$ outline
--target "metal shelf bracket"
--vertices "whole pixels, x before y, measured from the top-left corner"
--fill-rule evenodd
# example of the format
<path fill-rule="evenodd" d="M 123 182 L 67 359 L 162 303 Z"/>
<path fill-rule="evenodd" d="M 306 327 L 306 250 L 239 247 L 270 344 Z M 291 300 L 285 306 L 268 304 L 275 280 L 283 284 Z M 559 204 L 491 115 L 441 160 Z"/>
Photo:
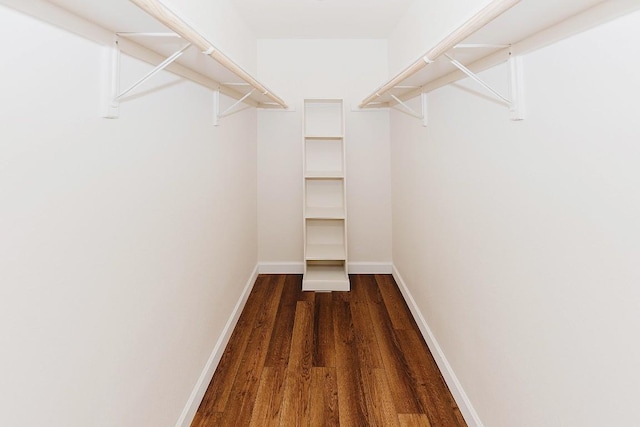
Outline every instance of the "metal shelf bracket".
<path fill-rule="evenodd" d="M 120 81 L 121 69 L 120 64 L 121 54 L 117 39 L 113 45 L 106 49 L 105 58 L 105 75 L 102 117 L 115 119 L 119 117 L 119 104 L 122 98 L 177 60 L 192 44 L 188 43 L 184 46 L 175 52 L 122 92 L 120 92 Z M 127 33 L 128 36 L 137 33 Z M 139 34 L 149 35 L 144 32 Z M 154 36 L 159 36 L 155 33 Z M 167 36 L 163 34 L 160 36 Z"/>
<path fill-rule="evenodd" d="M 427 94 L 423 92 L 420 95 L 420 104 L 421 112 L 418 112 L 410 106 L 396 96 L 392 94 L 389 95 L 396 101 L 398 106 L 403 108 L 391 107 L 399 111 L 421 120 L 424 127 L 428 126 L 428 109 Z"/>
<path fill-rule="evenodd" d="M 510 53 L 509 62 L 509 77 L 510 83 L 509 88 L 510 90 L 509 97 L 503 95 L 492 87 L 475 73 L 445 52 L 444 56 L 457 68 L 488 91 L 505 103 L 509 108 L 511 115 L 511 120 L 516 121 L 524 120 L 523 82 L 522 67 L 522 62 L 521 58 Z M 466 48 L 486 47 L 488 45 L 461 45 L 455 47 Z"/>
<path fill-rule="evenodd" d="M 522 58 L 523 57 L 511 55 L 509 60 L 510 82 L 510 94 L 511 96 L 510 111 L 512 121 L 521 121 L 525 119 L 524 87 L 523 69 Z"/>
<path fill-rule="evenodd" d="M 220 119 L 226 117 L 252 107 L 250 105 L 239 108 L 235 108 L 241 104 L 249 97 L 254 93 L 256 89 L 252 88 L 251 90 L 229 107 L 223 111 L 220 111 L 220 89 L 215 90 L 213 94 L 213 125 L 218 127 Z"/>

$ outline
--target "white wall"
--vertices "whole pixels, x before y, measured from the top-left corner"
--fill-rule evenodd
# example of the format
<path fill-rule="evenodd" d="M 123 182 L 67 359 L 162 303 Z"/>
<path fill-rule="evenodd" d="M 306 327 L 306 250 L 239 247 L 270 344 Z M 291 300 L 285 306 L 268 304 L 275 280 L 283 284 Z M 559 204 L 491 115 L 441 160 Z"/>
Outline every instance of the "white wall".
<path fill-rule="evenodd" d="M 218 129 L 211 126 L 211 91 L 163 73 L 122 104 L 120 120 L 100 119 L 100 46 L 0 6 L 0 38 L 6 41 L 0 61 L 2 102 L 0 106 L 0 232 L 0 425 L 13 427 L 32 426 L 174 426 L 257 262 L 256 149 L 256 112 L 252 109 L 227 118 Z M 123 58 L 123 82 L 135 80 L 150 68 L 147 64 Z"/>
<path fill-rule="evenodd" d="M 163 3 L 176 12 L 192 26 L 207 38 L 212 44 L 245 70 L 252 74 L 256 72 L 256 39 L 251 30 L 238 14 L 232 0 L 164 0 Z"/>
<path fill-rule="evenodd" d="M 414 0 L 389 37 L 389 70 L 391 75 L 395 75 L 405 67 L 416 60 L 462 24 L 491 2 L 491 0 L 450 0 L 444 1 Z"/>
<path fill-rule="evenodd" d="M 390 263 L 391 231 L 389 138 L 389 116 L 387 111 L 351 112 L 369 91 L 387 77 L 387 45 L 385 40 L 258 40 L 258 77 L 269 86 L 277 87 L 281 96 L 294 108 L 296 112 L 262 111 L 258 112 L 258 174 L 259 258 L 261 263 L 303 263 L 302 232 L 302 103 L 304 98 L 343 98 L 347 113 L 346 124 L 348 232 L 349 262 Z"/>
<path fill-rule="evenodd" d="M 507 109 L 473 92 L 483 91 L 467 81 L 437 90 L 429 96 L 430 126 L 423 129 L 418 121 L 400 113 L 392 112 L 393 260 L 484 425 L 493 427 L 639 425 L 640 408 L 637 404 L 640 351 L 640 221 L 640 127 L 637 104 L 640 84 L 635 43 L 640 37 L 640 13 L 635 13 L 525 56 L 526 121 L 509 122 Z M 502 89 L 506 89 L 506 70 L 502 65 L 481 75 Z"/>

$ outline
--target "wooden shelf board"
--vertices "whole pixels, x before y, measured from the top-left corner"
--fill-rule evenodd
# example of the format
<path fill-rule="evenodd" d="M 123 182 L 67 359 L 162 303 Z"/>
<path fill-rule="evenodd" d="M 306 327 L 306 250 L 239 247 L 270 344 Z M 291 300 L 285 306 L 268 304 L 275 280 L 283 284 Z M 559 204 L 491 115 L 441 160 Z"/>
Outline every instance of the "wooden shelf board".
<path fill-rule="evenodd" d="M 134 4 L 129 0 L 112 0 L 103 2 L 82 0 L 47 0 L 51 3 L 79 17 L 113 33 L 170 33 L 175 32 L 161 23 Z M 245 76 L 253 83 L 260 84 L 218 50 L 215 54 L 222 61 L 231 65 L 243 75 L 240 75 L 216 59 L 203 53 L 194 43 L 175 63 L 181 65 L 228 89 L 222 92 L 237 99 L 252 90 Z M 166 58 L 186 44 L 185 40 L 175 37 L 168 38 L 162 37 L 132 36 L 127 39 Z M 284 107 L 275 102 L 273 97 L 278 98 L 270 91 L 265 91 L 273 96 L 269 96 L 262 91 L 256 90 L 247 98 L 250 104 L 266 108 L 277 108 Z M 182 25 L 189 25 L 184 21 L 175 21 Z M 207 41 L 202 35 L 198 34 L 200 40 Z"/>
<path fill-rule="evenodd" d="M 310 219 L 344 219 L 345 215 L 344 208 L 340 207 L 306 207 L 305 212 L 305 218 Z"/>
<path fill-rule="evenodd" d="M 521 1 L 464 39 L 460 44 L 477 44 L 510 45 L 514 54 L 520 54 L 519 45 L 526 45 L 528 51 L 533 50 L 532 43 L 524 43 L 538 34 L 544 32 L 580 14 L 590 12 L 592 8 L 603 7 L 603 13 L 609 13 L 606 6 L 607 1 L 599 0 L 521 0 Z M 379 87 L 361 104 L 361 108 L 383 108 L 397 104 L 391 94 L 404 101 L 418 95 L 423 91 L 428 92 L 451 82 L 467 77 L 444 57 L 430 58 L 436 60 L 428 64 L 422 59 L 444 42 L 446 38 L 386 83 Z M 454 49 L 453 46 L 445 52 L 475 71 L 482 71 L 476 67 L 469 64 L 482 63 L 484 69 L 506 61 L 509 57 L 509 48 L 499 47 L 467 48 Z M 544 40 L 535 40 L 540 46 L 544 45 Z M 594 25 L 602 21 L 595 18 L 592 19 Z M 394 81 L 393 89 L 385 90 Z M 393 81 L 403 75 L 407 75 L 401 80 Z M 576 32 L 567 31 L 565 37 Z M 470 24 L 474 17 L 460 28 Z M 558 34 L 554 34 L 556 40 L 561 38 Z M 493 4 L 499 4 L 501 0 L 495 0 Z"/>
<path fill-rule="evenodd" d="M 343 138 L 343 136 L 305 136 L 305 139 L 316 140 L 342 140 Z"/>
<path fill-rule="evenodd" d="M 343 179 L 344 177 L 343 171 L 339 170 L 334 171 L 306 171 L 305 178 L 310 179 L 325 179 L 329 178 L 334 179 Z"/>
<path fill-rule="evenodd" d="M 309 139 L 314 139 L 319 140 L 317 139 L 336 140 L 342 139 L 345 137 L 342 135 L 316 135 L 310 134 L 312 135 L 305 135 L 304 138 Z"/>

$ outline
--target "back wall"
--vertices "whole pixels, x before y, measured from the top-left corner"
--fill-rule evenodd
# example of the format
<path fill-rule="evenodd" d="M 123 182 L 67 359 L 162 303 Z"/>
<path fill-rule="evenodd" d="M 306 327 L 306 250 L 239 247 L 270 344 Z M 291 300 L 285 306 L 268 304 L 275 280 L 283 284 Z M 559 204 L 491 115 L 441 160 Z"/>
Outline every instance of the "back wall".
<path fill-rule="evenodd" d="M 288 271 L 301 271 L 303 258 L 302 199 L 302 103 L 304 98 L 344 98 L 346 113 L 347 188 L 349 261 L 366 267 L 367 263 L 381 263 L 389 265 L 391 258 L 391 213 L 389 133 L 389 111 L 355 111 L 358 104 L 372 88 L 383 82 L 387 76 L 387 44 L 385 40 L 258 40 L 258 76 L 268 87 L 277 87 L 282 97 L 289 102 L 295 111 L 289 112 L 263 110 L 258 112 L 258 191 L 259 261 L 263 264 L 294 263 Z"/>

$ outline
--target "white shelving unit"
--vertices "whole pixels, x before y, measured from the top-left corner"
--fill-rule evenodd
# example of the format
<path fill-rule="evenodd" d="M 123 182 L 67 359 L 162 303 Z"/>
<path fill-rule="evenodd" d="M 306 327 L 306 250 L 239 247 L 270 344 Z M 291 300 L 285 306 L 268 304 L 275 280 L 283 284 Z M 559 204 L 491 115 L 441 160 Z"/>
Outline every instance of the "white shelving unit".
<path fill-rule="evenodd" d="M 347 219 L 346 196 L 346 174 L 343 101 L 339 99 L 308 99 L 304 101 L 303 152 L 303 182 L 304 260 L 303 290 L 314 291 L 346 291 L 350 289 L 347 264 Z"/>

